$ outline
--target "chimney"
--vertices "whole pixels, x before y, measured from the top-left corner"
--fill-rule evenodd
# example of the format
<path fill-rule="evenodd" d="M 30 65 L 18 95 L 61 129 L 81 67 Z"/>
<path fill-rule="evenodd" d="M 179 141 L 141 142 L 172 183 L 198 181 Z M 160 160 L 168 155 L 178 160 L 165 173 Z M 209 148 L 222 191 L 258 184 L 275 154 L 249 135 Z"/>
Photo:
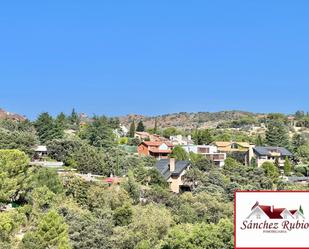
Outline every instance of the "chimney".
<path fill-rule="evenodd" d="M 273 214 L 274 210 L 274 205 L 272 205 L 271 207 L 271 211 Z"/>
<path fill-rule="evenodd" d="M 175 158 L 170 158 L 169 163 L 169 168 L 170 172 L 174 172 L 175 170 Z"/>

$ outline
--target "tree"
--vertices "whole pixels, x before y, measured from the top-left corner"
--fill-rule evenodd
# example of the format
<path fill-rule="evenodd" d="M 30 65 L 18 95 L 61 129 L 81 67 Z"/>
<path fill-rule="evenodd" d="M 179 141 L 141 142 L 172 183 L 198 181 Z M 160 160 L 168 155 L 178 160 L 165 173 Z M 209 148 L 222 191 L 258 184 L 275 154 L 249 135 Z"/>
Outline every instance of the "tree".
<path fill-rule="evenodd" d="M 94 147 L 87 144 L 80 146 L 80 148 L 76 151 L 71 156 L 71 158 L 69 164 L 74 167 L 78 169 L 80 172 L 84 173 L 88 173 L 99 174 L 108 175 L 109 171 L 106 167 L 105 162 L 104 156 L 102 150 L 100 150 Z"/>
<path fill-rule="evenodd" d="M 50 140 L 58 138 L 62 138 L 64 134 L 63 128 L 60 124 L 55 122 L 51 116 L 46 112 L 42 113 L 42 115 L 41 113 L 35 122 L 34 125 L 38 134 L 39 138 L 42 143 L 44 143 Z"/>
<path fill-rule="evenodd" d="M 233 224 L 230 220 L 226 219 L 221 219 L 218 224 L 207 224 L 203 223 L 197 224 L 183 224 L 177 225 L 170 230 L 167 237 L 164 241 L 162 249 L 180 249 L 195 248 L 200 249 L 204 248 L 215 249 L 219 248 L 226 249 L 230 249 L 234 248 L 233 243 L 233 238 L 232 234 L 233 228 Z"/>
<path fill-rule="evenodd" d="M 172 218 L 170 212 L 166 208 L 149 204 L 145 206 L 135 206 L 133 210 L 133 214 L 132 221 L 129 225 L 121 227 L 116 227 L 114 230 L 113 243 L 114 241 L 114 248 L 121 249 L 126 249 L 141 248 L 146 245 L 150 248 L 154 247 L 158 242 L 164 238 L 168 231 L 172 223 Z"/>
<path fill-rule="evenodd" d="M 129 130 L 129 137 L 133 138 L 135 134 L 135 122 L 134 119 L 131 123 Z"/>
<path fill-rule="evenodd" d="M 277 180 L 278 176 L 279 176 L 279 172 L 278 169 L 273 163 L 269 162 L 265 162 L 262 164 L 262 168 L 264 169 L 266 176 L 267 176 L 273 179 L 273 180 Z"/>
<path fill-rule="evenodd" d="M 29 166 L 29 160 L 25 153 L 17 150 L 0 150 L 0 203 L 4 203 L 9 202 L 16 201 L 23 190 L 23 184 L 26 178 L 26 172 Z"/>
<path fill-rule="evenodd" d="M 195 130 L 193 133 L 192 138 L 195 143 L 196 144 L 201 145 L 206 144 L 210 144 L 213 140 L 213 138 L 209 130 L 210 129 L 201 129 L 199 130 Z"/>
<path fill-rule="evenodd" d="M 153 133 L 156 134 L 158 133 L 158 122 L 157 118 L 155 118 L 154 129 L 153 128 Z"/>
<path fill-rule="evenodd" d="M 114 146 L 115 146 L 116 142 L 114 133 L 113 132 L 113 127 L 112 129 L 113 124 L 111 124 L 111 120 L 104 116 L 94 116 L 92 122 L 88 124 L 85 128 L 80 134 L 81 139 L 86 139 L 90 145 L 97 147 L 104 148 L 108 148 Z"/>
<path fill-rule="evenodd" d="M 306 140 L 302 134 L 294 134 L 292 138 L 292 146 L 295 152 L 296 150 L 297 152 L 297 149 L 301 146 L 305 145 L 306 144 Z"/>
<path fill-rule="evenodd" d="M 180 134 L 180 130 L 179 132 L 175 127 L 169 127 L 163 130 L 163 135 L 164 137 L 169 139 L 171 135 L 172 136 Z"/>
<path fill-rule="evenodd" d="M 140 187 L 138 183 L 137 183 L 135 179 L 132 171 L 129 171 L 128 174 L 128 178 L 124 185 L 124 189 L 128 192 L 131 198 L 133 199 L 134 203 L 138 203 L 139 202 L 140 194 Z"/>
<path fill-rule="evenodd" d="M 138 123 L 136 130 L 136 131 L 141 132 L 145 131 L 145 127 L 142 120 L 141 119 Z"/>
<path fill-rule="evenodd" d="M 107 215 L 100 217 L 95 217 L 92 213 L 83 211 L 79 208 L 63 206 L 60 210 L 61 213 L 64 217 L 66 222 L 69 226 L 68 231 L 70 242 L 73 249 L 91 249 L 95 248 L 102 249 L 108 249 L 112 248 L 111 240 L 110 239 L 112 235 L 113 221 L 111 215 Z"/>
<path fill-rule="evenodd" d="M 55 211 L 51 210 L 40 219 L 37 227 L 34 231 L 30 231 L 26 233 L 22 241 L 22 247 L 25 249 L 38 249 L 53 248 L 66 249 L 70 249 L 71 247 L 69 243 L 68 232 L 68 227 L 65 222 L 63 218 Z"/>
<path fill-rule="evenodd" d="M 256 138 L 255 145 L 258 146 L 263 146 L 264 142 L 262 137 L 259 133 Z"/>
<path fill-rule="evenodd" d="M 11 131 L 3 129 L 0 129 L 0 149 L 17 149 L 22 151 L 26 153 L 30 156 L 34 153 L 33 148 L 38 142 L 38 139 L 36 135 L 32 132 L 24 131 L 19 131 L 17 130 Z"/>
<path fill-rule="evenodd" d="M 181 146 L 178 145 L 174 147 L 172 151 L 172 156 L 177 160 L 188 160 L 189 157 L 188 154 Z"/>
<path fill-rule="evenodd" d="M 292 166 L 290 161 L 288 157 L 285 158 L 284 167 L 284 174 L 287 176 L 291 175 Z"/>
<path fill-rule="evenodd" d="M 76 111 L 75 112 L 75 108 L 73 108 L 71 114 L 68 118 L 70 122 L 71 125 L 75 126 L 75 127 L 79 125 L 80 121 L 80 119 Z"/>
<path fill-rule="evenodd" d="M 266 133 L 266 143 L 270 146 L 274 146 L 287 147 L 289 146 L 289 142 L 288 131 L 286 127 L 282 121 L 274 120 L 276 121 L 271 121 L 268 125 Z"/>

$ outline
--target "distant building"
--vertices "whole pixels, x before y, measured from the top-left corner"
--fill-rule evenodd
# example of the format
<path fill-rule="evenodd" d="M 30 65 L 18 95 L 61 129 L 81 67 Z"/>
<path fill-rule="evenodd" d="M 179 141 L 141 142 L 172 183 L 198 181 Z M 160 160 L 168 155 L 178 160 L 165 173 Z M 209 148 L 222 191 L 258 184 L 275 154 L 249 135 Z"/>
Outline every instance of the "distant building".
<path fill-rule="evenodd" d="M 256 163 L 259 168 L 264 162 L 270 162 L 275 163 L 277 159 L 280 167 L 284 166 L 285 159 L 286 157 L 290 158 L 293 157 L 293 154 L 288 150 L 282 147 L 264 147 L 258 146 L 253 149 L 256 160 Z"/>
<path fill-rule="evenodd" d="M 47 147 L 43 145 L 39 145 L 35 147 L 34 150 L 33 160 L 38 161 L 42 160 L 42 159 L 48 155 Z"/>
<path fill-rule="evenodd" d="M 218 152 L 218 150 L 216 146 L 212 145 L 186 145 L 182 146 L 186 152 L 190 153 L 191 152 L 198 154 L 204 155 L 209 160 L 214 162 L 214 164 L 220 167 L 222 167 L 224 166 L 224 162 L 226 158 L 226 153 L 222 152 Z"/>
<path fill-rule="evenodd" d="M 170 190 L 175 193 L 177 193 L 185 191 L 190 190 L 190 186 L 186 185 L 184 181 L 183 177 L 188 169 L 190 168 L 190 162 L 188 161 L 176 161 L 174 157 L 169 159 L 162 159 L 158 161 L 157 162 L 155 166 L 158 170 L 163 176 L 169 184 Z"/>
<path fill-rule="evenodd" d="M 174 136 L 170 136 L 170 140 L 173 145 L 192 145 L 194 144 L 192 139 L 190 135 L 187 136 L 187 137 L 180 135 L 176 135 Z"/>
<path fill-rule="evenodd" d="M 243 162 L 244 165 L 250 165 L 251 161 L 254 156 L 253 149 L 256 146 L 245 142 L 230 142 L 220 141 L 216 141 L 211 143 L 211 145 L 213 145 L 217 147 L 219 152 L 221 152 L 229 154 L 238 158 L 239 161 Z"/>
<path fill-rule="evenodd" d="M 166 142 L 170 141 L 166 138 L 156 134 L 151 134 L 147 132 L 135 132 L 135 133 L 134 137 L 139 139 L 140 141 L 144 141 L 161 142 Z"/>
<path fill-rule="evenodd" d="M 165 142 L 147 141 L 143 141 L 138 147 L 138 155 L 141 156 L 152 156 L 158 159 L 163 159 L 168 158 L 168 157 L 172 152 L 173 145 L 169 142 Z"/>

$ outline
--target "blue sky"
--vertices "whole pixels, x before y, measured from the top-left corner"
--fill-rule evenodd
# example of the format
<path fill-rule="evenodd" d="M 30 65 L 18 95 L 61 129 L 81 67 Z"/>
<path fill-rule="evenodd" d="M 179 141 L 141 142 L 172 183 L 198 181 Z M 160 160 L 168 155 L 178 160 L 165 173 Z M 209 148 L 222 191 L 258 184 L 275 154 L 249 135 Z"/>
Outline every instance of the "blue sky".
<path fill-rule="evenodd" d="M 290 113 L 300 109 L 309 110 L 309 17 L 308 13 L 309 1 L 259 0 L 243 1 L 183 1 L 179 0 L 133 1 L 85 1 L 71 0 L 29 1 L 8 1 L 0 3 L 0 106 L 10 111 L 21 113 L 33 118 L 43 111 L 48 111 L 53 115 L 62 111 L 68 113 L 74 107 L 81 112 L 111 115 L 121 115 L 129 113 L 137 113 L 151 115 L 184 111 L 212 111 L 237 109 L 259 112 L 281 112 Z"/>

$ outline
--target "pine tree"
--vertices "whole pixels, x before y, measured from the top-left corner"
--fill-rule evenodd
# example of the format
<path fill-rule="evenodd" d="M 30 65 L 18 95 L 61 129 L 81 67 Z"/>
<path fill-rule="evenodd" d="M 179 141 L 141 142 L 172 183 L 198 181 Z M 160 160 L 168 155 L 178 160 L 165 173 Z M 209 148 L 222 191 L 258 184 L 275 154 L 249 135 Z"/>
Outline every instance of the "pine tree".
<path fill-rule="evenodd" d="M 141 132 L 145 131 L 145 127 L 142 120 L 140 120 L 137 126 L 136 131 Z"/>
<path fill-rule="evenodd" d="M 284 173 L 287 177 L 288 176 L 291 174 L 292 166 L 288 158 L 288 157 L 285 158 L 284 167 Z"/>
<path fill-rule="evenodd" d="M 261 135 L 259 133 L 258 135 L 255 142 L 256 146 L 263 146 L 264 142 L 263 144 L 263 139 Z"/>
<path fill-rule="evenodd" d="M 285 147 L 289 147 L 289 141 L 288 132 L 287 128 L 282 121 L 274 120 L 269 123 L 268 128 L 266 132 L 266 141 L 269 146 L 276 146 Z"/>
<path fill-rule="evenodd" d="M 154 129 L 154 133 L 155 135 L 158 131 L 158 127 L 157 118 L 155 120 Z"/>
<path fill-rule="evenodd" d="M 131 123 L 129 131 L 129 137 L 134 137 L 135 133 L 135 122 L 134 119 Z"/>
<path fill-rule="evenodd" d="M 74 125 L 79 125 L 80 121 L 79 117 L 76 111 L 75 112 L 75 108 L 73 108 L 71 114 L 69 118 L 71 124 Z"/>

